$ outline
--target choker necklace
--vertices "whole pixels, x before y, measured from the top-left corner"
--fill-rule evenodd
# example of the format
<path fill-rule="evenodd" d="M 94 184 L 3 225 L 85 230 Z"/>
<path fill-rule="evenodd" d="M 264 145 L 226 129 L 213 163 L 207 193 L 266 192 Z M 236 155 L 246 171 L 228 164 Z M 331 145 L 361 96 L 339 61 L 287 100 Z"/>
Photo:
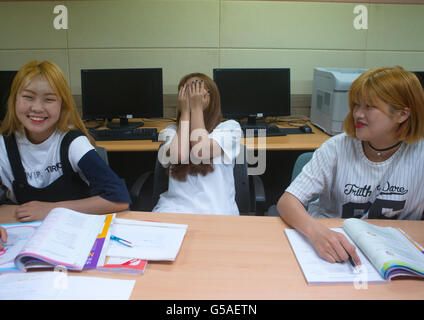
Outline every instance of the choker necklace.
<path fill-rule="evenodd" d="M 397 142 L 397 143 L 392 146 L 385 148 L 381 149 L 375 148 L 368 140 L 367 144 L 368 142 L 369 147 L 375 151 L 376 151 L 378 156 L 381 156 L 381 152 L 387 151 L 392 149 L 396 147 L 402 143 L 402 141 Z"/>

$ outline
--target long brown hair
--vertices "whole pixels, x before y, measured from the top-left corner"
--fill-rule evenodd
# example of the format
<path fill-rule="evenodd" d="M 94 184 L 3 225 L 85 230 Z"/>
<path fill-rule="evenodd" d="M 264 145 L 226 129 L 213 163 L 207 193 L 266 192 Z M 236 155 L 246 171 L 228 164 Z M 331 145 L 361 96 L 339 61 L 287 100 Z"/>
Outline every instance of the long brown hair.
<path fill-rule="evenodd" d="M 195 77 L 202 79 L 204 81 L 205 89 L 209 91 L 209 104 L 203 112 L 205 127 L 210 134 L 223 119 L 221 108 L 220 97 L 218 87 L 212 79 L 206 75 L 201 73 L 190 73 L 183 77 L 178 84 L 178 90 L 183 87 L 188 80 Z M 213 171 L 213 164 L 193 164 L 190 159 L 190 164 L 179 164 L 171 165 L 169 169 L 170 175 L 174 178 L 180 181 L 186 181 L 187 175 L 195 175 L 200 174 L 204 176 Z M 177 124 L 179 126 L 181 114 L 178 109 L 177 116 Z"/>
<path fill-rule="evenodd" d="M 372 69 L 360 75 L 352 84 L 349 90 L 349 105 L 350 111 L 344 120 L 343 125 L 345 131 L 349 136 L 356 137 L 353 115 L 354 106 L 362 101 L 370 105 L 373 105 L 382 110 L 379 105 L 378 100 L 379 99 L 391 106 L 390 113 L 394 113 L 397 110 L 409 109 L 410 115 L 407 120 L 400 124 L 394 137 L 399 140 L 408 143 L 416 142 L 424 137 L 424 91 L 418 79 L 414 73 L 405 70 L 399 66 L 393 67 L 384 67 Z"/>
<path fill-rule="evenodd" d="M 20 69 L 14 78 L 11 88 L 10 95 L 8 99 L 8 109 L 5 117 L 1 125 L 0 130 L 0 134 L 10 135 L 12 132 L 25 130 L 16 115 L 16 96 L 23 91 L 33 78 L 38 76 L 42 76 L 47 80 L 57 96 L 62 99 L 60 115 L 59 119 L 56 124 L 56 128 L 62 132 L 67 132 L 74 129 L 79 129 L 87 136 L 92 144 L 95 145 L 95 142 L 88 133 L 79 115 L 67 81 L 61 69 L 54 63 L 47 61 L 40 62 L 35 60 L 29 62 L 22 67 Z"/>

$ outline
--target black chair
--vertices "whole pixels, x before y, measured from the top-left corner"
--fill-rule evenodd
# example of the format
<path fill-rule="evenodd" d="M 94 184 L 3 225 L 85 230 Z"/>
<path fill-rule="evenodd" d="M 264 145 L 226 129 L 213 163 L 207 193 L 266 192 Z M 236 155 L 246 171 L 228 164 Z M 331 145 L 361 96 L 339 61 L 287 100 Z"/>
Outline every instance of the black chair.
<path fill-rule="evenodd" d="M 239 211 L 241 215 L 264 215 L 265 197 L 265 193 L 262 181 L 259 176 L 248 176 L 248 166 L 247 161 L 243 161 L 236 161 L 233 172 L 234 176 L 236 194 L 235 196 Z M 158 201 L 161 193 L 167 191 L 169 178 L 165 168 L 161 164 L 157 157 L 154 170 L 142 174 L 136 181 L 131 188 L 130 192 L 133 204 L 130 210 L 139 211 L 151 211 Z M 245 157 L 240 159 L 246 159 L 246 148 L 241 144 L 240 154 Z"/>
<path fill-rule="evenodd" d="M 299 155 L 295 162 L 292 173 L 291 180 L 292 181 L 299 175 L 302 170 L 302 169 L 311 159 L 313 155 L 313 152 L 306 152 Z M 278 211 L 276 205 L 272 205 L 268 210 L 266 213 L 267 216 L 280 216 Z M 315 197 L 314 199 L 310 201 L 312 201 L 316 199 Z"/>
<path fill-rule="evenodd" d="M 99 155 L 105 162 L 105 163 L 109 165 L 108 157 L 107 152 L 107 150 L 105 148 L 96 146 L 95 149 L 96 151 Z"/>

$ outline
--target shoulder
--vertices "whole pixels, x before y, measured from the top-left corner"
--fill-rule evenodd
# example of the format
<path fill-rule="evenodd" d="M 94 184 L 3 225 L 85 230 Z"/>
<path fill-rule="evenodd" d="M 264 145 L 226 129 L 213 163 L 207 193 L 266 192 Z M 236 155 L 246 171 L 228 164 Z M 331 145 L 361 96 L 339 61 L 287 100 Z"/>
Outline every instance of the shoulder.
<path fill-rule="evenodd" d="M 68 153 L 68 157 L 71 164 L 74 170 L 75 171 L 76 171 L 77 165 L 80 159 L 86 154 L 90 151 L 95 149 L 88 139 L 85 135 L 80 135 L 82 136 L 78 136 L 72 140 L 69 146 Z M 67 133 L 63 133 L 63 137 L 65 134 Z"/>
<path fill-rule="evenodd" d="M 360 143 L 360 141 L 356 138 L 351 137 L 347 135 L 345 134 L 347 133 L 340 133 L 340 134 L 333 136 L 324 142 L 318 150 L 336 152 L 340 150 L 345 151 L 352 148 L 357 148 Z"/>
<path fill-rule="evenodd" d="M 177 131 L 177 125 L 175 124 L 171 124 L 166 127 L 159 132 L 158 140 L 161 141 L 166 141 L 171 139 L 176 135 Z"/>
<path fill-rule="evenodd" d="M 217 125 L 213 131 L 217 130 L 230 131 L 241 131 L 240 123 L 234 120 L 226 120 Z"/>

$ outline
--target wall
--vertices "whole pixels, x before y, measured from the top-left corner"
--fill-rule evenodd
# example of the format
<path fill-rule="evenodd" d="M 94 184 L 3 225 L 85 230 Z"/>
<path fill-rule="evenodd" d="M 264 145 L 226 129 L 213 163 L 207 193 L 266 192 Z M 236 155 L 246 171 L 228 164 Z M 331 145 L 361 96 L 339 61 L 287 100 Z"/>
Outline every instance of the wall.
<path fill-rule="evenodd" d="M 410 70 L 424 70 L 424 6 L 417 4 L 389 4 L 363 3 L 368 9 L 368 30 L 354 30 L 353 25 L 354 15 L 353 8 L 360 3 L 273 1 L 163 0 L 105 0 L 101 1 L 36 1 L 0 2 L 0 70 L 17 69 L 31 59 L 47 59 L 55 62 L 63 69 L 69 80 L 77 105 L 81 105 L 80 68 L 163 67 L 165 116 L 175 115 L 177 84 L 181 76 L 192 71 L 200 71 L 212 76 L 212 69 L 218 67 L 291 67 L 293 114 L 309 115 L 313 67 L 340 67 L 367 68 L 386 65 L 401 65 Z M 53 7 L 62 3 L 68 8 L 69 30 L 55 30 L 53 26 Z"/>

